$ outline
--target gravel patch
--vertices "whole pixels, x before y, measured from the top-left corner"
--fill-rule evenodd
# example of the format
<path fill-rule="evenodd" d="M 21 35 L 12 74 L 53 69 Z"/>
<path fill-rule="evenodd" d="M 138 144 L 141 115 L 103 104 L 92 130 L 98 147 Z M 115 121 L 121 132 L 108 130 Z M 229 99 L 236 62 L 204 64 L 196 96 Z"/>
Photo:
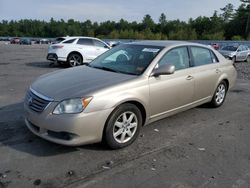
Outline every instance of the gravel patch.
<path fill-rule="evenodd" d="M 235 62 L 236 69 L 238 73 L 238 77 L 239 79 L 250 80 L 250 62 L 237 62 L 236 64 Z"/>

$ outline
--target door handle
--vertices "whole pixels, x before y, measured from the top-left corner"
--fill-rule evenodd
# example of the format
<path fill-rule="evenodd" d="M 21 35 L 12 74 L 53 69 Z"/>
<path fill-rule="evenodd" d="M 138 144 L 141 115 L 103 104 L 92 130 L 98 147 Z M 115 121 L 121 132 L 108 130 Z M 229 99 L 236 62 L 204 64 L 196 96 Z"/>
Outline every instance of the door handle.
<path fill-rule="evenodd" d="M 194 77 L 190 75 L 186 77 L 186 80 L 192 80 Z"/>
<path fill-rule="evenodd" d="M 220 69 L 216 69 L 216 73 L 221 73 Z"/>

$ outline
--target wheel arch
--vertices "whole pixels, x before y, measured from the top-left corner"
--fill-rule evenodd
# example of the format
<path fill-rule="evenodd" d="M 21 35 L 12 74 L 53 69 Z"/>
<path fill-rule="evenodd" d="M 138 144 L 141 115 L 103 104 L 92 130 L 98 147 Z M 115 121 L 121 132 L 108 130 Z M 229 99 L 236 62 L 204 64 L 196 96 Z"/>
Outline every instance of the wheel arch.
<path fill-rule="evenodd" d="M 84 58 L 82 54 L 80 52 L 76 51 L 74 51 L 70 52 L 67 56 L 67 62 L 69 57 L 71 54 L 77 54 L 81 56 L 83 62 L 84 62 Z"/>
<path fill-rule="evenodd" d="M 136 106 L 140 111 L 142 116 L 142 126 L 144 126 L 146 122 L 147 114 L 146 109 L 143 104 L 138 101 L 134 100 L 129 100 L 125 101 L 117 105 L 109 115 L 105 122 L 103 129 L 102 136 L 102 141 L 104 138 L 104 134 L 105 136 L 104 132 L 107 126 L 107 122 L 108 122 L 113 112 L 120 106 L 126 104 L 132 104 Z"/>
<path fill-rule="evenodd" d="M 228 91 L 229 87 L 229 80 L 226 78 L 225 78 L 221 80 L 222 81 L 220 82 L 225 81 L 227 88 Z"/>

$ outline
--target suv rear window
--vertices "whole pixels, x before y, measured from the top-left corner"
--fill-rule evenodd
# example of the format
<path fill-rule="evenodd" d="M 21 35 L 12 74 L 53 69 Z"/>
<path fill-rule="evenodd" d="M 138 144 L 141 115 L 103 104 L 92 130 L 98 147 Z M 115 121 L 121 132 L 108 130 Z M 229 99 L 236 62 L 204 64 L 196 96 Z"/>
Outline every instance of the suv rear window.
<path fill-rule="evenodd" d="M 77 43 L 77 44 L 84 45 L 93 46 L 93 42 L 92 39 L 90 39 L 80 38 Z"/>
<path fill-rule="evenodd" d="M 72 39 L 68 40 L 63 42 L 64 43 L 69 44 L 73 43 L 76 39 Z"/>

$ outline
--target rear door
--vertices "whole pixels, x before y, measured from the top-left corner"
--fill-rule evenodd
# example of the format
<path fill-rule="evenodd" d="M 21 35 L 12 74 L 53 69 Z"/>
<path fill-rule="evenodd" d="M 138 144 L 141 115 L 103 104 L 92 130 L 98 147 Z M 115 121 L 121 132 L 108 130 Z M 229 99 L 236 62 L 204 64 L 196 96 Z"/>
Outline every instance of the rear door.
<path fill-rule="evenodd" d="M 221 74 L 221 69 L 220 71 L 218 59 L 212 50 L 206 48 L 194 46 L 190 46 L 190 53 L 192 57 L 192 61 L 195 81 L 194 86 L 194 101 L 200 102 L 199 101 L 210 99 L 209 98 L 214 95 L 213 94 L 215 90 L 217 82 Z"/>
<path fill-rule="evenodd" d="M 84 62 L 89 62 L 93 60 L 96 56 L 95 49 L 95 47 L 92 39 L 86 38 L 79 38 L 76 45 L 77 45 L 77 49 L 80 51 L 83 56 L 84 60 Z"/>
<path fill-rule="evenodd" d="M 171 50 L 166 53 L 158 63 L 156 68 L 163 64 L 170 64 L 175 65 L 176 70 L 174 74 L 168 75 L 162 75 L 158 77 L 149 77 L 150 97 L 150 108 L 151 118 L 157 118 L 158 116 L 166 114 L 181 108 L 186 105 L 191 103 L 193 101 L 194 89 L 194 80 L 192 74 L 192 68 L 190 68 L 190 60 L 188 51 L 188 47 L 179 47 Z"/>

